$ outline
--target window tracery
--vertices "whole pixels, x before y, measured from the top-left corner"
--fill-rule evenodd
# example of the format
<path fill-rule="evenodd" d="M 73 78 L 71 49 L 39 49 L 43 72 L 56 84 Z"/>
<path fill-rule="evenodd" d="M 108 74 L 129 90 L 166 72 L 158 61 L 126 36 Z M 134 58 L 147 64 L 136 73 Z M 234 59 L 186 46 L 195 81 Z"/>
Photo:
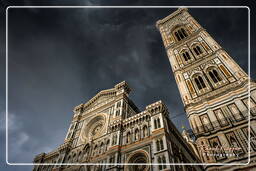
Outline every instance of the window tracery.
<path fill-rule="evenodd" d="M 161 127 L 160 118 L 158 117 L 154 119 L 154 128 L 157 129 Z"/>
<path fill-rule="evenodd" d="M 182 55 L 185 61 L 187 61 L 191 60 L 191 57 L 188 51 L 186 51 L 182 53 Z"/>
<path fill-rule="evenodd" d="M 156 142 L 157 151 L 163 150 L 164 148 L 163 140 L 162 139 L 158 139 Z"/>
<path fill-rule="evenodd" d="M 197 45 L 193 47 L 193 50 L 198 57 L 200 55 L 204 53 L 203 52 L 202 48 L 198 45 Z"/>
<path fill-rule="evenodd" d="M 189 36 L 188 35 L 188 34 L 186 30 L 182 27 L 180 28 L 179 28 L 175 30 L 174 29 L 174 33 L 173 31 L 175 37 L 177 41 L 179 41 Z"/>
<path fill-rule="evenodd" d="M 136 129 L 135 132 L 135 138 L 134 136 L 135 140 L 135 141 L 139 140 L 139 129 Z"/>
<path fill-rule="evenodd" d="M 126 144 L 131 143 L 131 133 L 129 132 L 127 132 L 126 139 L 126 143 L 128 143 Z"/>
<path fill-rule="evenodd" d="M 112 145 L 116 145 L 117 141 L 117 135 L 115 133 L 112 138 Z"/>
<path fill-rule="evenodd" d="M 219 74 L 215 69 L 211 69 L 213 70 L 209 70 L 208 73 L 211 78 L 212 79 L 214 83 L 218 83 L 218 82 L 222 81 L 222 79 Z"/>
<path fill-rule="evenodd" d="M 145 125 L 143 128 L 142 135 L 143 133 L 143 137 L 144 139 L 147 135 L 148 136 L 147 130 L 147 126 Z"/>
<path fill-rule="evenodd" d="M 166 168 L 166 158 L 163 154 L 162 156 L 158 156 L 158 161 L 159 165 L 158 168 L 159 166 L 159 170 L 162 170 Z"/>

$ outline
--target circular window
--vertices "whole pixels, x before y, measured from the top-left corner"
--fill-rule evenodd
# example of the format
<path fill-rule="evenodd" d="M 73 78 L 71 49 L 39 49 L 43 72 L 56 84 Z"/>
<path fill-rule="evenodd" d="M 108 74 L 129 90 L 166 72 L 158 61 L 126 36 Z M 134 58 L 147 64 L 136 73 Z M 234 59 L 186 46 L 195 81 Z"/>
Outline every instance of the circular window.
<path fill-rule="evenodd" d="M 106 124 L 105 124 L 106 119 L 105 119 L 106 117 L 102 114 L 100 114 L 90 120 L 87 125 L 83 129 L 84 132 L 83 137 L 86 141 L 94 139 L 102 135 L 105 129 Z"/>
<path fill-rule="evenodd" d="M 96 137 L 100 136 L 104 126 L 104 120 L 100 120 L 98 121 L 92 125 L 89 129 L 89 137 L 94 138 L 98 138 Z"/>

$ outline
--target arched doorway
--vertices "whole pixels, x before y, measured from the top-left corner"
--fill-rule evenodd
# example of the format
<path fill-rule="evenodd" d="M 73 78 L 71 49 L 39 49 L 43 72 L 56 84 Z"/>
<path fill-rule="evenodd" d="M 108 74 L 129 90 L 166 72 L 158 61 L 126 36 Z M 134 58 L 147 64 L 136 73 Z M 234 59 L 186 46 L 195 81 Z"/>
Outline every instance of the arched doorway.
<path fill-rule="evenodd" d="M 138 165 L 127 165 L 125 168 L 126 171 L 149 171 L 149 165 L 144 165 L 142 164 L 149 163 L 149 158 L 147 154 L 148 153 L 143 150 L 142 150 L 135 152 L 136 153 L 130 155 L 127 160 L 127 163 L 133 163 Z"/>

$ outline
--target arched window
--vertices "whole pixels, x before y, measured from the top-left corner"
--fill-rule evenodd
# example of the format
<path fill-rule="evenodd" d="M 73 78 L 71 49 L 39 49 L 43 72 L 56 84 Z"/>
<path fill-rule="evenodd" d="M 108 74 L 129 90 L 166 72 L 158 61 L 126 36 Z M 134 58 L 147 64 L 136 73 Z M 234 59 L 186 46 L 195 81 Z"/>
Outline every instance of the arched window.
<path fill-rule="evenodd" d="M 84 150 L 84 158 L 87 158 L 89 155 L 90 148 L 89 145 L 86 145 L 85 149 Z"/>
<path fill-rule="evenodd" d="M 202 77 L 200 76 L 198 76 L 194 78 L 194 80 L 199 90 L 200 90 L 206 87 L 206 86 Z"/>
<path fill-rule="evenodd" d="M 109 147 L 110 143 L 110 140 L 108 139 L 105 145 L 105 151 L 107 151 Z"/>
<path fill-rule="evenodd" d="M 221 81 L 222 79 L 219 74 L 215 69 L 213 69 L 208 72 L 209 74 L 209 75 L 215 84 L 216 83 L 217 83 Z"/>
<path fill-rule="evenodd" d="M 94 154 L 92 155 L 97 155 L 97 144 L 94 148 Z"/>
<path fill-rule="evenodd" d="M 186 51 L 187 52 L 183 52 L 182 55 L 185 61 L 189 61 L 191 58 L 188 52 Z"/>
<path fill-rule="evenodd" d="M 195 81 L 197 86 L 199 90 L 203 88 L 202 87 L 198 79 L 199 78 L 195 78 Z"/>
<path fill-rule="evenodd" d="M 166 160 L 165 156 L 162 156 L 163 169 L 167 168 L 166 167 L 165 162 L 166 164 Z"/>
<path fill-rule="evenodd" d="M 117 134 L 113 135 L 112 144 L 113 145 L 115 145 L 117 142 L 117 135 L 115 135 Z"/>
<path fill-rule="evenodd" d="M 217 71 L 214 69 L 213 72 L 214 76 L 216 77 L 218 81 L 221 81 L 222 80 Z"/>
<path fill-rule="evenodd" d="M 109 163 L 115 163 L 115 155 L 114 155 L 109 158 Z"/>
<path fill-rule="evenodd" d="M 175 32 L 175 36 L 179 42 L 181 40 L 180 35 L 179 37 L 178 32 Z"/>
<path fill-rule="evenodd" d="M 139 140 L 139 130 L 137 128 L 135 131 L 135 141 L 138 140 Z"/>
<path fill-rule="evenodd" d="M 156 142 L 157 151 L 160 151 L 160 144 L 158 139 Z"/>
<path fill-rule="evenodd" d="M 100 154 L 104 152 L 104 146 L 103 141 L 100 146 L 99 153 Z"/>
<path fill-rule="evenodd" d="M 157 151 L 163 150 L 164 148 L 163 140 L 162 139 L 158 139 L 156 142 Z"/>
<path fill-rule="evenodd" d="M 163 140 L 161 138 L 160 140 L 160 149 L 163 150 L 164 148 Z"/>
<path fill-rule="evenodd" d="M 131 135 L 129 131 L 127 134 L 126 141 L 126 143 L 130 143 L 131 141 Z"/>
<path fill-rule="evenodd" d="M 198 76 L 199 81 L 202 86 L 202 88 L 205 88 L 206 86 L 201 76 Z"/>
<path fill-rule="evenodd" d="M 181 30 L 181 31 L 185 38 L 186 37 L 188 36 L 186 32 L 182 27 Z"/>
<path fill-rule="evenodd" d="M 158 158 L 159 170 L 162 170 L 162 164 L 161 166 L 162 160 L 161 156 L 159 157 Z"/>
<path fill-rule="evenodd" d="M 160 118 L 157 118 L 157 123 L 159 129 L 161 126 L 160 122 Z"/>
<path fill-rule="evenodd" d="M 77 161 L 80 161 L 82 158 L 82 151 L 80 151 L 78 155 Z"/>
<path fill-rule="evenodd" d="M 76 152 L 73 156 L 73 163 L 77 162 L 76 161 Z"/>
<path fill-rule="evenodd" d="M 166 167 L 165 163 L 166 165 L 166 159 L 164 155 L 163 156 L 159 156 L 158 158 L 159 170 L 165 169 Z"/>
<path fill-rule="evenodd" d="M 143 138 L 147 136 L 147 126 L 144 126 L 143 129 Z"/>
<path fill-rule="evenodd" d="M 199 55 L 203 53 L 203 52 L 200 46 L 196 45 L 197 46 L 193 47 L 193 51 L 197 54 L 195 55 Z"/>
<path fill-rule="evenodd" d="M 181 29 L 176 30 L 174 33 L 175 36 L 178 41 L 179 41 L 187 37 L 188 35 L 184 28 L 179 28 Z"/>
<path fill-rule="evenodd" d="M 155 118 L 157 119 L 154 119 L 154 125 L 155 129 L 157 129 L 161 127 L 160 119 L 159 118 Z"/>
<path fill-rule="evenodd" d="M 70 154 L 67 158 L 65 163 L 71 163 L 71 157 Z"/>

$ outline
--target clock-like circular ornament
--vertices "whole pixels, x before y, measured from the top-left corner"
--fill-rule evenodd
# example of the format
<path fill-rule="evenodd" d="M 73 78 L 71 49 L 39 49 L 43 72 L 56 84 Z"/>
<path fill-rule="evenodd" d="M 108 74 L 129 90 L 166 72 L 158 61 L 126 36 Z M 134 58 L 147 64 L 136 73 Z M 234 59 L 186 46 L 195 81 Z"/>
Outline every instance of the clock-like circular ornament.
<path fill-rule="evenodd" d="M 104 134 L 104 133 L 106 129 L 106 114 L 102 113 L 104 114 L 98 114 L 87 122 L 87 124 L 83 127 L 82 132 L 83 130 L 82 136 L 82 140 L 84 143 L 89 142 L 89 141 L 97 138 Z"/>
<path fill-rule="evenodd" d="M 98 121 L 92 125 L 89 131 L 89 138 L 94 139 L 100 136 L 103 130 L 104 126 L 104 122 L 102 119 Z"/>

